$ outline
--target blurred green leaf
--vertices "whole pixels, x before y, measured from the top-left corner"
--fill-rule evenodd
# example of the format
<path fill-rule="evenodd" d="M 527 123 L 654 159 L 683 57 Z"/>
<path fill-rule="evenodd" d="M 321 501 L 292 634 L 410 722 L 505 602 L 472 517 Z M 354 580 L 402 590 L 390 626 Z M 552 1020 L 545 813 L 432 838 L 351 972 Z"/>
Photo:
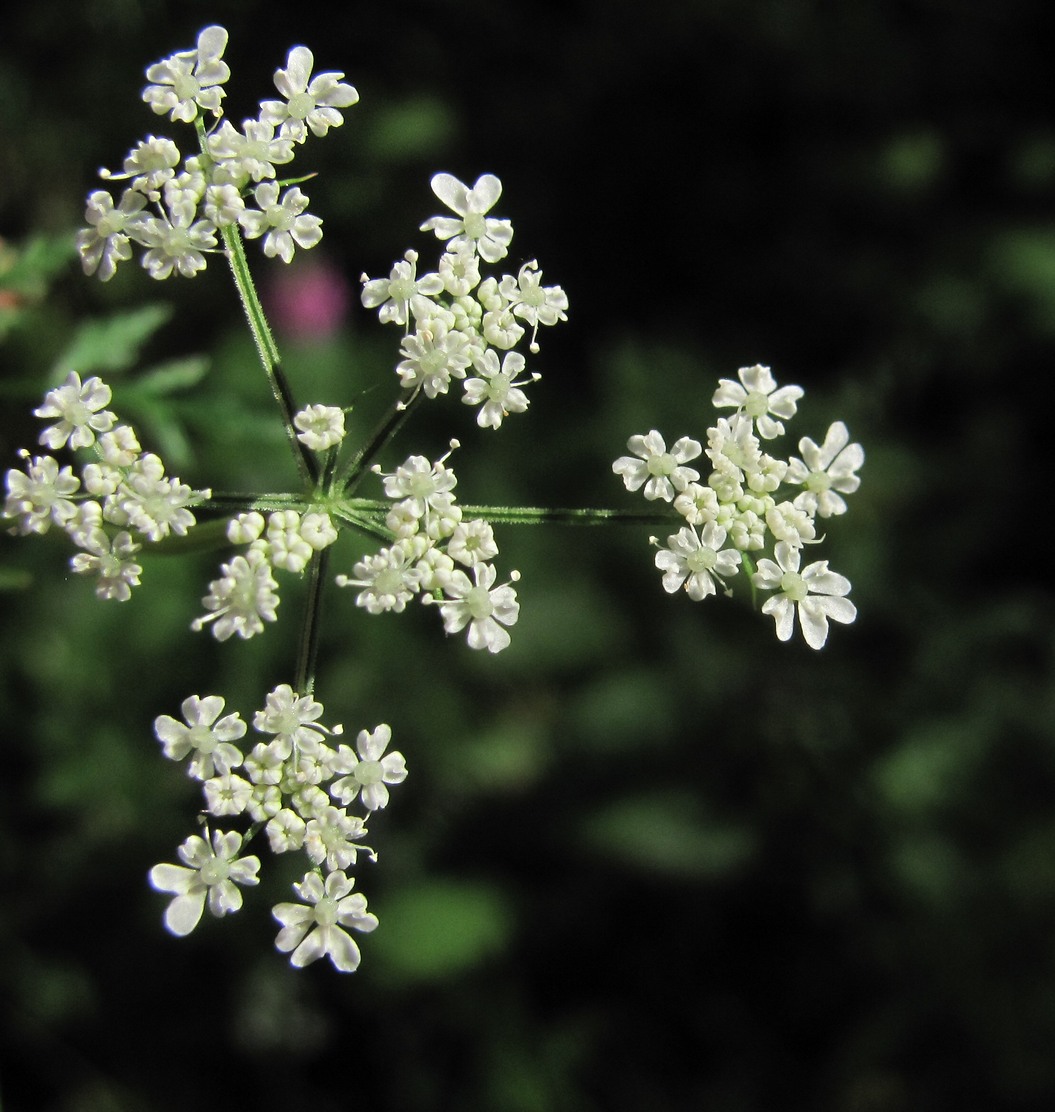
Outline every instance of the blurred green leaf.
<path fill-rule="evenodd" d="M 143 344 L 163 325 L 171 318 L 173 311 L 171 305 L 157 303 L 145 305 L 141 308 L 86 322 L 77 329 L 70 344 L 56 362 L 56 370 L 64 375 L 70 371 L 85 372 L 118 372 L 127 370 L 133 365 Z"/>
<path fill-rule="evenodd" d="M 372 960 L 383 961 L 389 974 L 410 981 L 438 980 L 466 970 L 501 950 L 508 941 L 512 928 L 512 913 L 502 893 L 491 883 L 432 879 L 412 888 L 404 888 L 387 895 L 381 914 L 385 928 L 370 937 Z"/>

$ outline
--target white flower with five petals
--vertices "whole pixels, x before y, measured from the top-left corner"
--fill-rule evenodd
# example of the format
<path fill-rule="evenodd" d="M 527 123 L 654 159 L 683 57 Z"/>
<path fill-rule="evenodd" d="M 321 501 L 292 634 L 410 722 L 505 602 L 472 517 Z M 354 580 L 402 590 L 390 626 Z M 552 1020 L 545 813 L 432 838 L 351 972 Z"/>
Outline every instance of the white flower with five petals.
<path fill-rule="evenodd" d="M 439 239 L 448 241 L 447 251 L 458 251 L 464 246 L 473 249 L 487 262 L 495 263 L 505 256 L 513 235 L 513 229 L 510 220 L 486 216 L 503 192 L 501 182 L 495 175 L 483 174 L 471 189 L 450 174 L 440 173 L 433 176 L 431 184 L 434 193 L 457 217 L 440 216 L 432 217 L 420 226 L 423 231 L 433 230 Z"/>

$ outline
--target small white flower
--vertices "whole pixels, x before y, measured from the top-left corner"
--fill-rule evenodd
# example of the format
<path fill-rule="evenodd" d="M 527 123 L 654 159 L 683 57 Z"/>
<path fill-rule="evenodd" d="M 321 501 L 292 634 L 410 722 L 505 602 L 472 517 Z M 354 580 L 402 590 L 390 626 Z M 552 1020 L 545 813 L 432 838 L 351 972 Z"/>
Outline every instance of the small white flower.
<path fill-rule="evenodd" d="M 429 322 L 430 327 L 422 328 L 404 338 L 400 351 L 403 358 L 396 368 L 402 386 L 408 390 L 423 389 L 428 398 L 447 393 L 452 378 L 463 379 L 472 357 L 468 344 L 468 337 L 460 331 L 448 329 L 442 320 L 434 319 Z"/>
<path fill-rule="evenodd" d="M 510 636 L 504 627 L 514 625 L 519 615 L 519 606 L 514 588 L 508 584 L 493 587 L 497 573 L 492 564 L 478 563 L 471 568 L 475 582 L 471 582 L 464 572 L 457 570 L 450 574 L 443 586 L 445 600 L 439 605 L 446 632 L 450 634 L 459 632 L 469 625 L 468 640 L 470 648 L 496 653 L 509 646 Z M 511 574 L 511 581 L 519 580 L 519 574 L 515 572 Z"/>
<path fill-rule="evenodd" d="M 818 561 L 799 571 L 801 550 L 781 541 L 775 548 L 776 561 L 765 559 L 760 560 L 752 581 L 761 589 L 780 592 L 767 599 L 761 611 L 774 617 L 778 639 L 788 641 L 793 634 L 796 609 L 804 638 L 811 648 L 820 649 L 827 640 L 829 619 L 846 625 L 856 618 L 856 607 L 846 596 L 852 587 L 848 579 L 829 570 L 827 561 Z"/>
<path fill-rule="evenodd" d="M 361 299 L 365 308 L 379 308 L 379 318 L 382 323 L 392 322 L 402 326 L 408 323 L 411 300 L 416 296 L 433 297 L 444 291 L 444 283 L 439 274 L 430 273 L 418 278 L 416 274 L 417 252 L 408 249 L 403 260 L 395 263 L 388 279 L 371 279 L 364 273 L 361 278 L 364 285 Z"/>
<path fill-rule="evenodd" d="M 670 594 L 676 593 L 683 585 L 691 600 L 699 601 L 716 592 L 716 581 L 724 587 L 724 577 L 735 575 L 741 562 L 741 553 L 733 549 L 723 549 L 727 530 L 710 521 L 698 532 L 693 527 L 684 527 L 676 534 L 668 537 L 667 548 L 661 549 L 655 556 L 656 567 L 664 572 L 663 587 Z"/>
<path fill-rule="evenodd" d="M 450 557 L 463 565 L 471 567 L 481 562 L 487 562 L 495 557 L 499 550 L 495 540 L 492 526 L 486 520 L 475 519 L 467 523 L 459 523 L 451 535 L 447 545 L 447 552 Z"/>
<path fill-rule="evenodd" d="M 324 136 L 330 127 L 341 126 L 344 118 L 339 109 L 355 105 L 359 99 L 356 88 L 342 82 L 344 74 L 340 72 L 326 72 L 311 78 L 314 61 L 313 53 L 305 46 L 297 46 L 289 51 L 286 68 L 275 71 L 274 84 L 286 102 L 271 100 L 261 102 L 261 120 L 281 128 L 281 134 L 299 143 L 306 141 L 308 129 L 318 137 Z"/>
<path fill-rule="evenodd" d="M 277 618 L 276 609 L 279 603 L 276 581 L 272 577 L 267 559 L 262 553 L 251 549 L 246 556 L 236 556 L 228 563 L 221 565 L 221 578 L 210 582 L 209 592 L 201 602 L 210 613 L 193 620 L 191 628 L 200 631 L 208 622 L 213 622 L 212 631 L 217 640 L 224 641 L 236 633 L 245 640 L 263 631 L 265 621 L 272 622 Z"/>
<path fill-rule="evenodd" d="M 816 536 L 814 520 L 806 511 L 790 502 L 784 502 L 769 507 L 765 513 L 765 522 L 775 540 L 787 542 L 797 548 L 814 540 Z"/>
<path fill-rule="evenodd" d="M 5 517 L 18 519 L 13 531 L 25 534 L 44 534 L 53 521 L 62 527 L 77 514 L 77 506 L 69 499 L 81 486 L 70 465 L 61 468 L 52 456 L 35 457 L 30 461 L 28 453 L 23 453 L 27 461 L 26 471 L 10 469 L 6 477 L 7 494 L 3 513 Z"/>
<path fill-rule="evenodd" d="M 430 505 L 435 505 L 439 497 L 452 492 L 457 483 L 456 473 L 445 465 L 446 456 L 434 463 L 423 456 L 415 455 L 406 459 L 393 474 L 384 476 L 384 491 L 387 498 L 410 500 L 417 518 L 424 517 Z"/>
<path fill-rule="evenodd" d="M 138 239 L 147 249 L 142 256 L 142 264 L 154 279 L 162 280 L 176 273 L 185 277 L 193 277 L 207 266 L 205 254 L 216 249 L 217 243 L 214 224 L 207 219 L 196 220 L 196 203 L 191 195 L 181 192 L 166 194 L 167 215 L 163 217 L 153 216 L 144 217 L 138 228 Z"/>
<path fill-rule="evenodd" d="M 223 774 L 242 763 L 243 754 L 233 743 L 245 735 L 247 727 L 237 712 L 220 717 L 225 705 L 223 697 L 216 695 L 201 697 L 194 695 L 184 700 L 181 706 L 184 723 L 166 715 L 156 717 L 154 725 L 155 734 L 163 746 L 165 756 L 173 760 L 182 760 L 189 754 L 194 754 L 188 768 L 188 775 L 200 780 L 206 780 L 218 773 Z"/>
<path fill-rule="evenodd" d="M 266 831 L 272 852 L 278 854 L 298 850 L 302 848 L 306 831 L 306 823 L 302 817 L 289 808 L 282 808 L 267 822 Z"/>
<path fill-rule="evenodd" d="M 485 216 L 501 196 L 502 188 L 500 180 L 492 174 L 480 176 L 471 190 L 450 174 L 441 173 L 433 176 L 431 186 L 435 195 L 456 214 L 457 218 L 442 216 L 432 217 L 420 226 L 423 231 L 433 230 L 439 239 L 448 241 L 447 251 L 460 250 L 463 245 L 475 250 L 486 262 L 495 263 L 505 256 L 513 235 L 511 221 Z"/>
<path fill-rule="evenodd" d="M 116 421 L 115 415 L 104 408 L 111 400 L 111 390 L 101 379 L 93 376 L 82 383 L 78 373 L 71 370 L 63 385 L 49 391 L 45 396 L 43 404 L 33 411 L 35 416 L 45 419 L 59 418 L 57 423 L 43 430 L 39 438 L 40 443 L 55 451 L 69 443 L 71 449 L 88 448 L 95 443 L 97 433 L 110 431 Z"/>
<path fill-rule="evenodd" d="M 293 422 L 298 431 L 297 438 L 310 449 L 319 452 L 324 451 L 339 444 L 345 436 L 345 418 L 344 411 L 337 407 L 315 404 L 302 409 L 293 417 Z"/>
<path fill-rule="evenodd" d="M 131 188 L 139 191 L 152 201 L 159 201 L 164 184 L 175 177 L 175 168 L 181 161 L 180 151 L 173 141 L 164 137 L 149 136 L 146 140 L 140 141 L 126 157 L 123 164 L 123 173 L 118 174 L 107 170 L 99 171 L 104 180 L 131 179 Z"/>
<path fill-rule="evenodd" d="M 400 784 L 406 779 L 407 771 L 403 755 L 398 752 L 384 753 L 391 739 L 391 728 L 386 724 L 381 724 L 370 732 L 363 730 L 358 734 L 356 744 L 357 754 L 348 746 L 340 745 L 334 763 L 335 772 L 344 774 L 330 786 L 330 794 L 346 807 L 359 796 L 365 809 L 372 811 L 385 808 L 389 800 L 388 785 Z"/>
<path fill-rule="evenodd" d="M 255 712 L 253 727 L 258 731 L 275 735 L 275 740 L 288 758 L 295 747 L 299 752 L 312 753 L 319 749 L 327 735 L 341 733 L 341 727 L 327 728 L 318 721 L 324 712 L 324 706 L 310 696 L 298 696 L 289 684 L 281 684 L 266 696 L 264 709 Z"/>
<path fill-rule="evenodd" d="M 207 809 L 214 816 L 224 816 L 240 814 L 246 810 L 253 793 L 253 785 L 248 781 L 230 772 L 226 772 L 205 781 L 203 787 Z"/>
<path fill-rule="evenodd" d="M 613 463 L 613 472 L 622 475 L 627 490 L 635 491 L 644 486 L 645 499 L 671 502 L 677 493 L 684 491 L 689 484 L 700 480 L 699 472 L 684 465 L 701 454 L 703 448 L 699 442 L 687 437 L 680 438 L 668 452 L 663 438 L 657 430 L 651 430 L 648 434 L 631 436 L 627 447 L 637 458 L 627 456 L 621 457 Z"/>
<path fill-rule="evenodd" d="M 528 322 L 532 329 L 530 351 L 538 352 L 536 338 L 539 325 L 550 326 L 567 319 L 568 297 L 560 286 L 543 287 L 541 283 L 542 277 L 537 261 L 533 260 L 521 266 L 517 279 L 508 275 L 503 278 L 500 287 L 503 296 L 512 307 L 514 314 Z"/>
<path fill-rule="evenodd" d="M 129 238 L 135 238 L 147 199 L 141 192 L 129 189 L 124 192 L 116 209 L 109 193 L 102 190 L 93 191 L 89 196 L 84 217 L 89 226 L 77 233 L 76 243 L 84 272 L 88 275 L 98 274 L 101 281 L 108 281 L 114 276 L 118 263 L 133 257 Z"/>
<path fill-rule="evenodd" d="M 294 159 L 294 143 L 289 137 L 276 137 L 274 126 L 263 120 L 244 120 L 241 131 L 236 130 L 230 122 L 225 120 L 207 139 L 208 152 L 217 163 L 216 181 L 240 188 L 250 181 L 259 182 L 276 177 L 276 165 L 284 165 Z"/>
<path fill-rule="evenodd" d="M 830 426 L 823 444 L 819 447 L 809 438 L 804 438 L 798 443 L 803 459 L 791 458 L 787 473 L 787 481 L 804 486 L 804 490 L 795 498 L 795 505 L 824 518 L 845 513 L 848 507 L 841 495 L 853 493 L 860 486 L 860 478 L 855 472 L 864 463 L 864 451 L 861 444 L 849 444 L 849 433 L 845 424 L 839 420 Z"/>
<path fill-rule="evenodd" d="M 805 393 L 799 386 L 787 386 L 778 389 L 769 367 L 756 365 L 738 370 L 739 383 L 729 379 L 721 379 L 712 400 L 715 407 L 734 407 L 754 421 L 760 437 L 770 440 L 784 432 L 782 421 L 774 418 L 789 419 L 796 413 L 797 402 Z"/>
<path fill-rule="evenodd" d="M 317 865 L 325 864 L 328 871 L 345 870 L 356 863 L 359 852 L 367 853 L 372 859 L 376 859 L 375 851 L 364 845 L 355 843 L 368 834 L 363 819 L 356 816 L 349 816 L 343 808 L 328 806 L 306 824 L 304 840 L 304 849 L 310 860 Z"/>
<path fill-rule="evenodd" d="M 362 588 L 356 598 L 356 605 L 365 608 L 370 614 L 379 614 L 386 611 L 401 612 L 420 589 L 420 574 L 415 566 L 416 556 L 412 549 L 400 542 L 391 547 L 364 558 L 353 566 L 353 576 L 337 575 L 336 584 L 342 587 L 352 586 Z"/>
<path fill-rule="evenodd" d="M 97 575 L 96 594 L 99 598 L 126 601 L 131 597 L 131 587 L 139 585 L 143 568 L 131 558 L 140 548 L 127 532 L 121 532 L 112 538 L 102 528 L 93 528 L 79 538 L 79 546 L 87 550 L 72 556 L 71 561 L 72 570 L 78 574 L 93 574 Z"/>
<path fill-rule="evenodd" d="M 517 352 L 507 352 L 500 367 L 497 353 L 489 348 L 483 354 L 473 359 L 473 365 L 480 377 L 468 378 L 464 383 L 463 403 L 470 405 L 481 405 L 476 422 L 482 427 L 499 428 L 504 418 L 513 412 L 525 412 L 529 403 L 528 398 L 520 387 L 538 379 L 538 375 L 534 374 L 518 381 L 516 376 L 524 372 L 525 358 Z"/>
<path fill-rule="evenodd" d="M 165 476 L 163 463 L 155 454 L 145 454 L 128 470 L 115 498 L 131 526 L 155 543 L 171 533 L 182 536 L 197 522 L 189 507 L 209 496 L 209 491 L 196 491 L 176 478 Z"/>
<path fill-rule="evenodd" d="M 199 106 L 219 117 L 221 110 L 219 105 L 226 91 L 220 87 L 230 78 L 230 69 L 222 58 L 228 39 L 228 32 L 221 26 L 208 26 L 199 33 L 196 50 L 180 52 L 147 68 L 146 77 L 152 83 L 143 91 L 142 98 L 159 116 L 168 113 L 171 119 L 191 123 L 197 118 Z"/>
<path fill-rule="evenodd" d="M 191 836 L 177 850 L 185 866 L 158 864 L 149 873 L 150 884 L 157 890 L 176 894 L 165 912 L 164 921 L 168 930 L 178 936 L 186 936 L 198 925 L 207 900 L 210 912 L 215 916 L 221 917 L 240 908 L 243 901 L 238 885 L 252 886 L 258 883 L 259 858 L 252 856 L 236 858 L 243 841 L 237 832 L 213 831 L 211 846 L 199 836 Z"/>
<path fill-rule="evenodd" d="M 361 893 L 352 893 L 353 881 L 340 869 L 329 874 L 324 882 L 316 873 L 306 874 L 301 882 L 292 886 L 303 904 L 283 903 L 273 907 L 273 916 L 283 926 L 276 939 L 276 947 L 283 952 L 293 951 L 290 964 L 299 968 L 327 955 L 338 971 L 351 972 L 358 967 L 361 955 L 356 943 L 343 927 L 366 933 L 374 930 L 378 924 L 377 917 L 367 911 L 367 901 Z"/>
<path fill-rule="evenodd" d="M 481 279 L 479 257 L 468 242 L 463 242 L 457 248 L 449 249 L 441 256 L 438 272 L 443 284 L 443 289 L 453 297 L 460 298 L 467 297 L 477 287 Z"/>
<path fill-rule="evenodd" d="M 319 511 L 305 513 L 301 519 L 300 530 L 300 537 L 315 551 L 320 551 L 336 542 L 339 534 L 328 513 Z"/>
<path fill-rule="evenodd" d="M 318 244 L 322 239 L 321 219 L 305 212 L 309 200 L 299 187 L 293 186 L 279 196 L 280 187 L 277 182 L 267 181 L 258 185 L 252 193 L 260 211 L 246 208 L 240 215 L 239 219 L 248 240 L 264 236 L 264 254 L 269 257 L 279 256 L 286 264 L 291 263 L 296 245 L 306 250 Z"/>

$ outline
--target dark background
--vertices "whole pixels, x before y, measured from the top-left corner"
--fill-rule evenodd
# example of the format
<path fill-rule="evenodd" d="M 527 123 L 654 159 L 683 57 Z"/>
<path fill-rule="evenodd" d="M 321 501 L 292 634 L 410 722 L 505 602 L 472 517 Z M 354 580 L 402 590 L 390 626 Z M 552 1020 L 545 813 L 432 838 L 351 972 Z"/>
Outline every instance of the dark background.
<path fill-rule="evenodd" d="M 1040 2 L 713 0 L 303 5 L 48 1 L 8 5 L 0 38 L 0 229 L 7 263 L 37 235 L 64 236 L 81 224 L 85 194 L 145 133 L 178 134 L 139 101 L 143 69 L 218 21 L 230 30 L 228 115 L 253 115 L 291 44 L 311 45 L 319 70 L 343 69 L 362 97 L 341 128 L 297 156 L 326 236 L 314 256 L 354 290 L 360 273 L 384 274 L 409 245 L 435 258 L 417 224 L 437 211 L 430 175 L 498 173 L 516 230 L 511 262 L 535 258 L 572 299 L 568 324 L 543 336 L 532 409 L 492 438 L 455 403 L 418 415 L 385 465 L 463 440 L 456 466 L 462 500 L 638 507 L 609 469 L 631 432 L 705 436 L 715 381 L 757 361 L 807 390 L 793 433 L 821 439 L 830 420 L 844 419 L 868 456 L 849 516 L 831 522 L 825 555 L 852 580 L 860 617 L 819 652 L 776 642 L 770 620 L 718 599 L 699 605 L 662 593 L 644 528 L 500 531 L 501 568 L 520 568 L 523 612 L 508 653 L 481 660 L 425 611 L 370 619 L 343 593 L 328 605 L 317 695 L 350 731 L 388 720 L 411 775 L 370 829 L 382 859 L 356 874 L 381 922 L 354 977 L 320 964 L 296 973 L 274 949 L 269 905 L 288 896 L 286 863 L 263 855 L 266 880 L 238 915 L 171 939 L 144 876 L 193 830 L 194 787 L 158 754 L 150 723 L 192 693 L 220 692 L 246 716 L 291 671 L 299 591 L 286 583 L 280 621 L 263 639 L 222 646 L 187 631 L 217 556 L 147 561 L 143 587 L 126 606 L 97 603 L 87 581 L 70 582 L 60 538 L 3 538 L 0 824 L 0 1096 L 5 1112 L 270 1108 L 599 1112 L 638 1110 L 881 1112 L 1050 1109 L 1055 1103 L 1055 782 L 1051 566 L 1046 533 L 1055 313 L 1055 132 L 1051 5 Z M 82 326 L 155 302 L 162 320 L 129 371 L 114 370 L 115 402 L 191 484 L 276 490 L 295 480 L 224 269 L 160 286 L 130 264 L 105 288 L 63 260 L 47 282 L 8 294 L 0 361 L 3 466 L 36 435 L 27 411 L 63 371 Z M 385 401 L 399 337 L 353 307 L 336 335 L 278 334 L 298 397 L 370 410 Z M 135 384 L 150 367 L 197 355 L 210 360 L 202 383 L 151 408 Z M 279 263 L 252 256 L 268 303 Z M 346 571 L 357 552 L 352 541 L 334 559 Z"/>

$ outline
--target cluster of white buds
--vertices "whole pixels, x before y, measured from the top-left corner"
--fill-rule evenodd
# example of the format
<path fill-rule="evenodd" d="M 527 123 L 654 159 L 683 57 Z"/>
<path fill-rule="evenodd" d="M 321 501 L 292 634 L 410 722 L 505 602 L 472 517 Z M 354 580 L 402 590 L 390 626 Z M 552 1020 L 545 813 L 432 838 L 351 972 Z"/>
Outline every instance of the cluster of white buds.
<path fill-rule="evenodd" d="M 447 173 L 432 177 L 432 191 L 456 215 L 431 217 L 421 227 L 447 242 L 436 271 L 417 276 L 418 254 L 411 249 L 394 265 L 388 279 L 371 279 L 364 273 L 363 305 L 378 309 L 381 322 L 402 326 L 405 333 L 396 370 L 402 386 L 413 398 L 422 391 L 429 399 L 448 392 L 452 379 L 463 380 L 463 403 L 479 407 L 477 422 L 482 427 L 498 428 L 508 414 L 526 411 L 529 401 L 522 387 L 538 380 L 538 373 L 527 374 L 525 357 L 512 349 L 530 332 L 529 351 L 538 352 L 537 329 L 567 319 L 568 299 L 560 286 L 544 286 L 537 261 L 525 262 L 516 275 L 482 277 L 481 264 L 495 264 L 505 257 L 514 232 L 510 221 L 487 215 L 501 196 L 502 184 L 493 174 L 482 175 L 471 189 Z"/>
<path fill-rule="evenodd" d="M 520 612 L 515 590 L 510 584 L 519 580 L 519 572 L 511 572 L 509 582 L 496 585 L 497 573 L 490 561 L 499 553 L 491 525 L 483 519 L 464 520 L 453 493 L 457 480 L 453 470 L 446 466 L 447 455 L 434 463 L 421 456 L 411 456 L 390 475 L 384 475 L 384 494 L 394 502 L 385 522 L 395 539 L 393 544 L 357 562 L 351 575 L 338 575 L 337 585 L 360 588 L 355 602 L 373 615 L 388 611 L 401 612 L 415 596 L 438 606 L 447 633 L 458 633 L 467 627 L 470 648 L 499 652 L 511 643 L 507 628 L 515 623 Z M 452 451 L 459 442 L 451 441 Z"/>
<path fill-rule="evenodd" d="M 784 434 L 784 421 L 793 417 L 804 391 L 796 385 L 778 388 L 769 368 L 758 365 L 738 370 L 739 381 L 722 379 L 712 399 L 715 407 L 735 410 L 708 430 L 706 451 L 694 438 L 682 437 L 669 450 L 658 431 L 631 437 L 627 445 L 633 455 L 619 458 L 612 466 L 631 492 L 643 488 L 645 499 L 667 501 L 686 522 L 654 557 L 667 593 L 683 590 L 697 602 L 715 593 L 744 568 L 753 590 L 771 592 L 761 610 L 774 618 L 778 639 L 788 641 L 793 634 L 796 614 L 806 643 L 817 650 L 827 642 L 829 620 L 850 624 L 857 610 L 847 597 L 851 584 L 821 560 L 800 568 L 804 548 L 820 542 L 816 521 L 846 513 L 845 497 L 861 484 L 856 472 L 865 460 L 862 446 L 852 442 L 843 422 L 832 423 L 821 446 L 806 437 L 799 441 L 800 456 L 782 460 L 763 450 L 763 444 Z M 713 467 L 704 486 L 691 462 L 705 453 Z"/>
<path fill-rule="evenodd" d="M 71 464 L 61 465 L 53 455 L 32 456 L 23 448 L 24 469 L 7 471 L 3 516 L 14 520 L 13 534 L 45 534 L 53 524 L 64 530 L 79 551 L 70 560 L 75 573 L 96 576 L 96 593 L 100 598 L 128 601 L 132 588 L 139 585 L 142 568 L 135 558 L 144 543 L 155 543 L 172 534 L 183 537 L 196 521 L 191 508 L 210 496 L 209 490 L 195 490 L 167 473 L 159 456 L 142 450 L 133 427 L 120 423 L 109 409 L 111 389 L 96 376 L 83 381 L 72 371 L 62 385 L 46 393 L 43 405 L 33 411 L 39 418 L 56 421 L 41 432 L 39 442 L 53 451 L 69 449 L 78 454 L 79 475 Z"/>
<path fill-rule="evenodd" d="M 321 510 L 302 513 L 290 509 L 271 512 L 266 519 L 257 511 L 241 512 L 228 522 L 227 539 L 235 546 L 246 545 L 247 549 L 222 565 L 220 578 L 212 581 L 202 603 L 207 613 L 193 621 L 192 628 L 199 631 L 208 624 L 217 640 L 224 641 L 234 635 L 247 639 L 263 631 L 265 622 L 275 622 L 279 603 L 278 584 L 271 572 L 277 569 L 300 575 L 305 571 L 312 556 L 333 544 L 338 539 L 338 531 L 327 512 Z"/>
<path fill-rule="evenodd" d="M 261 101 L 258 118 L 244 120 L 240 130 L 225 120 L 206 130 L 204 116 L 219 118 L 230 70 L 222 58 L 229 37 L 224 27 L 212 26 L 201 31 L 195 49 L 180 52 L 149 67 L 143 98 L 157 114 L 195 126 L 199 151 L 184 158 L 173 139 L 151 135 L 137 144 L 124 159 L 122 172 L 100 171 L 104 181 L 129 180 L 117 203 L 106 189 L 90 193 L 86 210 L 87 227 L 78 234 L 77 245 L 85 272 L 109 281 L 121 261 L 131 259 L 133 242 L 142 249 L 141 263 L 156 280 L 176 274 L 191 278 L 206 267 L 208 253 L 218 251 L 225 230 L 236 228 L 248 239 L 262 238 L 265 255 L 291 262 L 296 248 L 309 249 L 322 240 L 321 219 L 306 212 L 309 201 L 293 177 L 278 181 L 276 167 L 286 167 L 310 132 L 319 138 L 344 121 L 340 110 L 358 103 L 358 93 L 334 71 L 311 77 L 315 58 L 306 46 L 291 49 L 285 68 L 276 71 L 273 82 L 283 99 Z"/>
<path fill-rule="evenodd" d="M 359 732 L 354 746 L 328 742 L 342 735 L 341 726 L 324 727 L 322 704 L 283 683 L 267 695 L 264 707 L 255 713 L 252 727 L 262 737 L 246 755 L 237 743 L 247 734 L 247 724 L 237 712 L 224 715 L 225 700 L 217 695 L 188 697 L 182 705 L 183 722 L 165 714 L 156 718 L 154 730 L 167 758 L 187 762 L 187 774 L 202 783 L 205 816 L 248 821 L 248 830 L 213 830 L 210 840 L 193 834 L 177 850 L 183 865 L 159 864 L 149 872 L 154 888 L 175 895 L 165 914 L 166 927 L 175 935 L 187 935 L 198 925 L 206 905 L 219 918 L 242 907 L 240 887 L 258 884 L 259 857 L 240 855 L 251 839 L 263 828 L 273 853 L 303 852 L 308 859 L 308 871 L 294 889 L 302 902 L 276 904 L 272 913 L 281 926 L 275 945 L 299 968 L 327 955 L 339 971 L 353 972 L 361 961 L 358 946 L 345 928 L 369 933 L 378 923 L 348 874 L 361 853 L 376 861 L 376 852 L 364 843 L 369 816 L 389 803 L 389 786 L 404 782 L 407 772 L 403 754 L 387 751 L 392 732 L 387 724 Z M 363 814 L 349 813 L 357 804 Z"/>

